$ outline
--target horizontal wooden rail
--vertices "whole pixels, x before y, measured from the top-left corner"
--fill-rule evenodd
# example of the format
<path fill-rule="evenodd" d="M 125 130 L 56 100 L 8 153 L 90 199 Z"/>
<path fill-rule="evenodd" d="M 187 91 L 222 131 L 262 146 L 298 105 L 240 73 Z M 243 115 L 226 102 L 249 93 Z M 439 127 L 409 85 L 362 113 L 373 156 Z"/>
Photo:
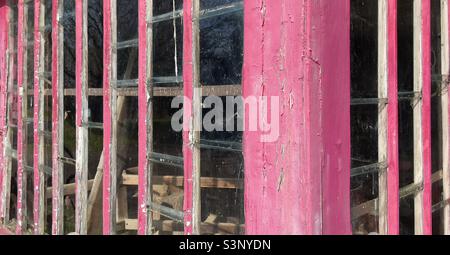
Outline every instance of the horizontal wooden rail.
<path fill-rule="evenodd" d="M 231 189 L 243 189 L 243 181 L 232 178 L 221 178 L 205 177 L 201 177 L 201 188 L 208 188 Z M 162 185 L 160 184 L 173 185 L 179 187 L 184 187 L 184 176 L 154 176 L 152 179 L 154 185 Z M 138 186 L 138 175 L 123 173 L 122 176 L 122 184 L 128 186 Z"/>
<path fill-rule="evenodd" d="M 201 225 L 201 234 L 215 234 L 217 233 L 222 234 L 244 234 L 244 224 L 226 223 L 218 223 L 212 224 L 203 222 Z M 160 230 L 164 232 L 183 232 L 183 224 L 172 220 L 160 220 L 158 221 L 154 221 L 153 224 L 155 228 Z M 125 230 L 137 230 L 137 219 L 127 219 L 123 222 Z"/>
<path fill-rule="evenodd" d="M 210 85 L 202 87 L 202 95 L 205 96 L 238 96 L 242 94 L 241 85 Z M 174 86 L 175 87 L 154 87 L 154 91 L 153 96 L 158 97 L 170 97 L 183 96 L 183 88 Z M 123 88 L 117 88 L 117 96 L 138 97 L 138 91 L 136 87 L 127 87 Z M 89 96 L 103 97 L 103 88 L 89 88 L 87 92 Z M 75 96 L 77 91 L 73 88 L 74 89 L 64 89 L 64 96 Z M 52 96 L 51 89 L 45 89 L 44 96 Z M 31 90 L 27 95 L 33 95 Z"/>
<path fill-rule="evenodd" d="M 76 185 L 75 183 L 71 183 L 69 184 L 65 184 L 63 187 L 63 195 L 65 196 L 70 195 L 74 195 L 75 193 Z M 46 187 L 46 192 L 45 197 L 48 199 L 52 198 L 52 187 L 48 187 L 47 189 Z M 88 182 L 88 187 L 87 185 L 88 192 L 92 188 L 94 180 L 89 180 Z"/>

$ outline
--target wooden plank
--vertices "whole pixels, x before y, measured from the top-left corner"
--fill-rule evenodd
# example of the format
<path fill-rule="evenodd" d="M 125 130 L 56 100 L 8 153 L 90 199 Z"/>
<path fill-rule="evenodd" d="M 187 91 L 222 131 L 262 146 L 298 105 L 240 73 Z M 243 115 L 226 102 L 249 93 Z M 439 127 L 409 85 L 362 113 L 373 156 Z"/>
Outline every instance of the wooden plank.
<path fill-rule="evenodd" d="M 241 96 L 241 85 L 208 85 L 201 88 L 203 96 L 209 96 L 213 95 L 218 96 Z M 154 87 L 152 93 L 154 97 L 170 97 L 183 96 L 183 87 Z M 132 88 L 117 88 L 117 95 L 127 97 L 138 97 L 138 88 L 130 87 Z M 88 95 L 94 97 L 94 96 L 99 97 L 103 96 L 103 88 L 88 88 Z M 76 96 L 76 89 L 64 89 L 64 96 Z M 45 95 L 49 96 L 52 94 L 50 89 L 45 89 Z"/>
<path fill-rule="evenodd" d="M 141 0 L 139 4 L 139 56 L 138 60 L 139 64 L 138 103 L 139 121 L 138 123 L 139 127 L 138 132 L 139 136 L 138 149 L 138 171 L 139 177 L 138 184 L 138 234 L 144 235 L 152 233 L 152 214 L 148 207 L 151 203 L 153 199 L 150 191 L 152 186 L 152 166 L 149 162 L 147 155 L 152 152 L 153 138 L 153 123 L 152 119 L 153 113 L 152 97 L 153 93 L 152 72 L 152 50 L 153 28 L 152 17 L 153 19 L 153 2 L 148 0 Z"/>
<path fill-rule="evenodd" d="M 88 233 L 92 232 L 92 221 L 93 215 L 95 211 L 97 205 L 97 208 L 100 203 L 101 191 L 103 176 L 103 165 L 104 161 L 103 159 L 104 151 L 102 151 L 97 168 L 97 170 L 92 187 L 91 191 L 89 195 L 88 202 L 87 217 Z"/>
<path fill-rule="evenodd" d="M 378 72 L 378 99 L 388 98 L 387 104 L 378 104 L 378 162 L 388 162 L 386 171 L 379 171 L 379 230 L 380 234 L 399 234 L 398 195 L 398 178 L 399 174 L 398 149 L 398 106 L 397 83 L 397 29 L 396 22 L 397 8 L 395 0 L 383 0 L 378 2 L 379 6 L 378 15 Z"/>
<path fill-rule="evenodd" d="M 225 178 L 205 177 L 201 177 L 201 181 L 200 184 L 201 188 L 207 188 L 230 189 L 243 189 L 243 181 L 233 178 Z M 153 185 L 162 185 L 160 184 L 173 185 L 179 187 L 184 187 L 184 176 L 153 176 L 152 179 Z M 134 186 L 138 185 L 138 176 L 132 174 L 122 173 L 122 185 L 130 186 Z"/>
<path fill-rule="evenodd" d="M 388 0 L 378 1 L 378 98 L 388 98 L 388 81 L 389 77 L 388 54 L 389 41 L 388 30 Z M 378 104 L 378 162 L 387 162 L 388 158 L 388 142 L 387 138 L 388 132 L 388 113 L 387 105 L 383 104 Z M 379 171 L 379 185 L 379 232 L 384 235 L 388 233 L 388 208 L 387 171 Z"/>
<path fill-rule="evenodd" d="M 43 93 L 44 85 L 44 81 L 41 74 L 44 74 L 45 48 L 45 38 L 40 29 L 45 26 L 45 1 L 38 0 L 34 0 L 34 70 L 33 125 L 34 126 L 33 133 L 33 152 L 34 185 L 33 214 L 33 231 L 35 235 L 40 235 L 44 234 L 45 222 L 45 195 L 44 191 L 45 185 L 45 178 L 43 168 L 45 162 L 44 157 L 45 143 L 43 134 L 44 128 L 44 97 Z"/>
<path fill-rule="evenodd" d="M 201 104 L 202 92 L 200 88 L 199 76 L 199 14 L 200 4 L 198 0 L 184 0 L 183 7 L 183 27 L 184 25 L 183 34 L 183 70 L 184 92 L 185 98 L 191 102 L 191 105 L 185 103 L 183 117 L 183 139 L 184 171 L 185 180 L 184 191 L 184 216 L 185 214 L 184 228 L 185 234 L 200 234 L 201 211 L 200 182 L 200 149 L 197 145 L 200 143 L 201 117 Z"/>
<path fill-rule="evenodd" d="M 240 234 L 244 233 L 244 225 L 240 224 L 228 223 L 217 223 L 213 224 L 207 223 L 201 223 L 201 232 L 207 234 Z M 178 232 L 183 231 L 183 224 L 172 220 L 159 220 L 155 222 L 155 228 L 159 229 L 164 232 Z M 125 219 L 125 230 L 137 230 L 138 225 L 138 221 L 135 219 Z"/>
<path fill-rule="evenodd" d="M 64 165 L 60 160 L 64 155 L 64 68 L 64 29 L 61 23 L 64 11 L 64 0 L 52 0 L 52 85 L 52 235 L 61 235 L 64 233 L 63 226 L 63 211 L 64 207 L 63 200 L 64 180 L 63 171 Z"/>
<path fill-rule="evenodd" d="M 71 195 L 75 195 L 76 185 L 76 183 L 69 183 L 71 184 L 66 184 L 62 185 L 63 189 L 62 192 L 63 196 Z M 53 188 L 51 187 L 47 187 L 49 188 L 46 188 L 45 196 L 47 200 L 48 199 L 53 198 Z M 92 189 L 94 182 L 94 180 L 89 180 L 87 184 L 87 187 L 88 191 Z"/>
<path fill-rule="evenodd" d="M 450 49 L 449 16 L 450 14 L 448 0 L 440 0 L 441 16 L 441 68 L 442 82 L 441 86 L 447 86 L 447 88 L 443 87 L 441 95 L 441 121 L 442 143 L 442 161 L 443 169 L 442 173 L 443 177 L 443 201 L 450 199 L 450 127 L 449 129 L 450 121 L 450 111 L 449 98 L 450 94 L 448 90 L 448 85 L 450 74 Z M 447 202 L 443 208 L 443 217 L 444 235 L 450 235 L 450 206 Z"/>
<path fill-rule="evenodd" d="M 399 162 L 399 150 L 398 146 L 399 142 L 398 119 L 398 58 L 397 21 L 397 0 L 389 0 L 388 5 L 388 77 L 388 103 L 387 107 L 388 121 L 387 131 L 388 153 L 387 186 L 388 198 L 387 202 L 388 212 L 387 220 L 388 230 L 388 234 L 395 235 L 399 235 Z"/>
<path fill-rule="evenodd" d="M 6 133 L 7 133 L 6 120 L 7 105 L 6 101 L 7 95 L 7 80 L 9 57 L 9 28 L 9 24 L 11 19 L 9 6 L 5 5 L 1 11 L 2 15 L 4 15 L 4 18 L 0 20 L 0 27 L 4 28 L 0 34 L 0 52 L 2 52 L 2 57 L 0 57 L 0 141 L 2 141 L 0 144 L 0 215 L 2 215 L 4 205 L 1 201 L 1 198 L 3 195 L 5 187 L 4 179 L 5 173 L 4 162 L 5 164 L 5 146 L 4 142 Z M 2 219 L 0 216 L 0 224 L 4 224 Z"/>
<path fill-rule="evenodd" d="M 77 184 L 75 210 L 75 232 L 83 235 L 87 234 L 87 199 L 88 193 L 87 189 L 88 161 L 88 127 L 84 124 L 88 122 L 88 96 L 87 92 L 88 86 L 88 23 L 87 18 L 88 4 L 87 0 L 75 1 L 76 19 L 76 73 L 80 75 L 76 75 L 76 176 L 75 180 Z"/>
<path fill-rule="evenodd" d="M 7 83 L 4 93 L 4 106 L 6 111 L 3 120 L 2 126 L 4 134 L 3 139 L 3 147 L 1 152 L 3 157 L 1 172 L 2 177 L 0 197 L 0 224 L 9 221 L 10 198 L 11 184 L 12 159 L 10 153 L 8 153 L 12 145 L 12 130 L 9 124 L 12 119 L 12 109 L 13 95 L 5 92 L 12 91 L 14 81 L 15 59 L 13 53 L 16 49 L 17 45 L 15 44 L 16 40 L 13 22 L 17 22 L 17 18 L 14 14 L 14 9 L 12 0 L 8 0 L 7 4 L 8 10 L 7 18 L 8 34 L 6 55 L 7 67 L 5 79 Z"/>
<path fill-rule="evenodd" d="M 27 177 L 24 168 L 27 164 L 27 134 L 26 125 L 24 125 L 24 120 L 27 119 L 27 72 L 27 64 L 28 60 L 26 43 L 28 32 L 27 24 L 28 16 L 28 7 L 24 2 L 24 0 L 19 0 L 18 3 L 18 47 L 17 45 L 18 53 L 17 59 L 18 63 L 17 66 L 23 68 L 18 68 L 18 78 L 17 119 L 17 142 L 18 146 L 17 151 L 17 159 L 18 163 L 17 174 L 17 217 L 16 234 L 22 234 L 24 229 L 27 227 L 26 215 L 27 210 L 26 205 L 26 189 Z"/>
<path fill-rule="evenodd" d="M 431 52 L 430 47 L 430 0 L 414 0 L 414 91 L 422 93 L 420 97 L 413 101 L 414 106 L 413 110 L 414 120 L 414 184 L 423 183 L 423 190 L 419 192 L 415 195 L 415 210 L 414 214 L 415 218 L 415 233 L 419 235 L 426 234 L 431 234 L 431 150 L 431 140 L 430 119 L 431 107 L 430 103 L 431 99 L 431 67 L 430 56 Z"/>
<path fill-rule="evenodd" d="M 104 133 L 103 140 L 104 162 L 103 185 L 103 233 L 106 235 L 114 234 L 115 232 L 117 180 L 117 155 L 116 151 L 117 147 L 117 93 L 111 86 L 112 82 L 117 81 L 117 52 L 113 50 L 113 45 L 117 44 L 116 0 L 105 0 L 103 4 L 104 12 L 104 52 L 103 56 L 104 60 L 104 72 L 103 101 Z"/>

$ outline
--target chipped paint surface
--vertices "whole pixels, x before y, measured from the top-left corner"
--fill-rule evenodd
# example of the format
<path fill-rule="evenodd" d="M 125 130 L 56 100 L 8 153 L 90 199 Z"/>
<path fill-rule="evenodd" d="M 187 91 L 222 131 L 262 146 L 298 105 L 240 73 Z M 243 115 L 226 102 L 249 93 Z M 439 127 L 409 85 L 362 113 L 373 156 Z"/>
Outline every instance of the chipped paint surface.
<path fill-rule="evenodd" d="M 422 228 L 423 234 L 428 235 L 432 235 L 432 218 L 431 183 L 431 5 L 430 0 L 421 0 L 422 8 L 421 22 L 422 26 L 421 31 L 421 44 L 422 52 L 421 50 L 422 80 L 423 84 L 422 93 L 422 120 L 421 124 L 422 130 L 422 150 L 423 184 L 422 213 L 423 211 Z"/>
<path fill-rule="evenodd" d="M 4 217 L 6 208 L 6 201 L 4 201 L 5 191 L 6 178 L 7 178 L 5 165 L 6 149 L 5 147 L 6 143 L 6 135 L 7 129 L 6 125 L 7 103 L 6 105 L 7 95 L 6 93 L 7 89 L 7 84 L 8 80 L 7 75 L 8 59 L 9 51 L 8 47 L 9 19 L 9 10 L 6 4 L 6 0 L 0 0 L 0 52 L 4 52 L 6 54 L 0 54 L 0 141 L 2 141 L 0 144 L 0 224 L 3 220 L 1 219 Z"/>
<path fill-rule="evenodd" d="M 52 0 L 52 85 L 52 168 L 52 235 L 60 235 L 64 233 L 63 228 L 63 183 L 63 167 L 62 163 L 59 159 L 63 156 L 63 141 L 64 137 L 63 132 L 63 91 L 64 87 L 63 78 L 63 64 L 61 60 L 63 59 L 63 29 L 60 25 L 60 20 L 62 16 L 63 7 L 60 0 Z"/>
<path fill-rule="evenodd" d="M 342 27 L 349 27 L 350 9 L 348 0 L 332 1 L 320 1 L 302 0 L 301 4 L 293 0 L 274 1 L 260 0 L 256 1 L 245 1 L 244 12 L 244 51 L 243 96 L 278 96 L 280 100 L 280 136 L 278 141 L 273 143 L 261 143 L 261 132 L 244 132 L 246 234 L 351 234 L 350 217 L 349 185 L 350 153 L 350 87 L 349 30 Z"/>
<path fill-rule="evenodd" d="M 19 90 L 17 102 L 17 115 L 18 113 L 17 124 L 18 133 L 17 142 L 18 146 L 17 151 L 17 159 L 18 163 L 17 174 L 17 221 L 16 234 L 22 234 L 24 218 L 25 218 L 24 211 L 26 201 L 24 201 L 25 195 L 24 193 L 26 176 L 24 174 L 24 165 L 26 162 L 26 144 L 26 133 L 24 129 L 24 124 L 23 115 L 26 114 L 26 104 L 26 96 L 23 95 L 25 77 L 24 68 L 18 68 L 18 90 Z M 17 58 L 18 66 L 25 66 L 26 57 L 24 60 L 25 39 L 26 40 L 24 24 L 25 24 L 24 9 L 24 0 L 19 0 L 18 3 L 18 47 L 17 45 L 18 54 Z"/>
<path fill-rule="evenodd" d="M 399 212 L 398 208 L 399 202 L 399 162 L 398 139 L 398 81 L 397 77 L 398 73 L 397 68 L 397 58 L 398 54 L 397 49 L 397 0 L 388 0 L 388 50 L 388 100 L 389 104 L 387 105 L 388 117 L 387 129 L 388 153 L 388 161 L 387 192 L 388 196 L 387 207 L 387 218 L 388 234 L 393 235 L 399 235 Z"/>
<path fill-rule="evenodd" d="M 139 181 L 138 192 L 138 234 L 142 235 L 152 233 L 150 228 L 152 214 L 148 207 L 150 205 L 151 199 L 149 190 L 151 185 L 149 175 L 151 175 L 150 169 L 151 165 L 148 160 L 148 156 L 151 151 L 151 145 L 152 143 L 151 136 L 153 132 L 151 120 L 152 116 L 151 112 L 152 106 L 151 104 L 152 84 L 147 82 L 151 80 L 151 71 L 152 55 L 151 51 L 152 25 L 148 24 L 147 20 L 151 20 L 152 12 L 152 1 L 142 0 L 139 3 L 139 58 L 139 76 L 138 93 L 139 115 L 138 126 L 139 124 L 138 133 L 139 139 L 138 143 L 139 149 L 138 166 Z"/>
<path fill-rule="evenodd" d="M 192 12 L 193 7 L 192 4 L 192 0 L 184 0 L 183 3 L 183 80 L 184 96 L 192 101 L 193 95 L 193 41 Z M 184 203 L 183 207 L 184 215 L 184 231 L 187 235 L 192 234 L 193 230 L 191 222 L 192 222 L 193 196 L 193 147 L 191 146 L 190 137 L 192 128 L 183 130 L 183 146 L 184 168 Z M 184 111 L 183 118 L 184 123 L 192 123 L 192 105 L 189 107 L 183 107 Z"/>
<path fill-rule="evenodd" d="M 41 45 L 42 41 L 41 29 L 40 27 L 44 22 L 41 21 L 44 10 L 41 10 L 42 5 L 40 0 L 34 0 L 34 41 L 34 61 L 33 76 L 34 80 L 33 101 L 33 156 L 34 181 L 33 216 L 33 228 L 35 234 L 44 234 L 44 176 L 42 168 L 44 163 L 44 143 L 41 131 L 43 131 L 43 97 L 42 95 L 43 85 L 40 72 L 44 70 L 43 55 L 45 54 Z"/>
<path fill-rule="evenodd" d="M 103 141 L 104 163 L 103 188 L 103 234 L 110 234 L 111 232 L 110 218 L 111 210 L 110 192 L 111 178 L 111 157 L 110 153 L 111 125 L 110 93 L 111 87 L 111 49 L 112 51 L 111 42 L 112 33 L 111 30 L 111 0 L 107 0 L 103 2 L 104 28 L 104 47 L 103 64 L 104 68 L 103 89 L 103 95 L 104 131 Z"/>

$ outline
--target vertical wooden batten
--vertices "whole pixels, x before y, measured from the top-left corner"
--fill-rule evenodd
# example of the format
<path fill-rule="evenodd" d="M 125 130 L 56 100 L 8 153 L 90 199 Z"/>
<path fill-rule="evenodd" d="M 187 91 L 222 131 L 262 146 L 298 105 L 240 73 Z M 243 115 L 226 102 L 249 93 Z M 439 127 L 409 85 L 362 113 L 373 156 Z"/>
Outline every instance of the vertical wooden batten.
<path fill-rule="evenodd" d="M 416 95 L 412 102 L 413 106 L 414 122 L 414 183 L 422 187 L 414 196 L 414 201 L 415 233 L 419 235 L 431 235 L 431 139 L 430 120 L 431 114 L 431 59 L 430 12 L 430 0 L 414 0 L 414 9 L 413 13 L 414 21 L 414 94 Z"/>
<path fill-rule="evenodd" d="M 43 34 L 44 33 L 45 19 L 45 0 L 34 0 L 34 63 L 33 76 L 34 80 L 33 105 L 33 123 L 34 127 L 33 138 L 33 160 L 34 178 L 33 189 L 34 193 L 33 206 L 33 230 L 35 235 L 43 234 L 45 226 L 45 179 L 43 167 L 44 167 L 44 157 L 45 143 L 43 134 L 44 130 L 44 82 L 43 77 L 44 73 L 45 49 L 45 38 Z"/>
<path fill-rule="evenodd" d="M 27 72 L 27 64 L 28 56 L 27 52 L 28 36 L 27 22 L 28 16 L 28 8 L 24 0 L 19 0 L 18 3 L 18 47 L 17 45 L 18 54 L 17 58 L 18 74 L 17 119 L 17 130 L 18 128 L 17 136 L 17 160 L 18 164 L 17 173 L 17 219 L 16 234 L 22 234 L 23 230 L 27 227 L 26 214 L 27 209 L 26 206 L 26 196 L 27 178 L 25 170 L 24 170 L 27 165 L 27 122 L 26 124 L 27 116 L 27 97 L 28 93 Z"/>
<path fill-rule="evenodd" d="M 61 235 L 64 233 L 63 224 L 64 217 L 63 198 L 63 194 L 64 176 L 63 172 L 64 166 L 60 159 L 64 157 L 64 28 L 61 22 L 64 14 L 64 0 L 52 0 L 52 235 Z"/>
<path fill-rule="evenodd" d="M 201 104 L 202 96 L 200 82 L 200 61 L 199 22 L 200 0 L 184 0 L 183 5 L 183 75 L 184 93 L 185 101 L 183 107 L 183 145 L 184 167 L 185 184 L 184 185 L 184 230 L 185 234 L 200 234 L 201 214 L 200 173 L 200 132 L 202 123 L 201 118 Z"/>
<path fill-rule="evenodd" d="M 0 25 L 4 29 L 0 29 L 0 47 L 3 46 L 0 50 L 4 52 L 4 57 L 0 61 L 0 87 L 1 98 L 0 99 L 1 104 L 0 113 L 0 138 L 1 136 L 0 152 L 0 224 L 4 223 L 9 221 L 9 200 L 11 176 L 11 158 L 9 154 L 11 147 L 11 131 L 8 124 L 9 122 L 8 118 L 10 110 L 11 104 L 8 104 L 12 95 L 10 92 L 13 79 L 12 75 L 14 66 L 14 59 L 12 53 L 15 49 L 13 34 L 13 30 L 14 14 L 12 4 L 12 0 L 7 1 L 3 1 L 3 10 L 2 8 L 3 19 L 0 19 Z"/>
<path fill-rule="evenodd" d="M 398 101 L 397 68 L 397 0 L 383 0 L 378 2 L 379 7 L 378 12 L 378 99 L 378 162 L 386 162 L 386 168 L 379 171 L 379 232 L 382 234 L 390 234 L 394 235 L 399 234 L 399 179 L 398 130 Z"/>
<path fill-rule="evenodd" d="M 138 199 L 138 234 L 143 235 L 152 233 L 152 214 L 150 207 L 152 200 L 152 183 L 151 179 L 152 173 L 152 165 L 148 159 L 153 150 L 153 94 L 152 71 L 152 55 L 153 25 L 152 21 L 153 13 L 153 1 L 149 0 L 140 0 L 139 3 L 139 58 L 138 56 L 139 68 L 138 99 L 138 104 L 139 118 L 138 123 L 139 127 L 138 156 L 138 172 L 139 176 Z"/>
<path fill-rule="evenodd" d="M 75 194 L 76 198 L 75 211 L 75 231 L 80 234 L 87 234 L 87 200 L 88 192 L 87 188 L 88 168 L 88 110 L 89 112 L 88 103 L 88 23 L 88 0 L 75 0 L 76 22 L 76 81 L 76 179 L 76 190 Z"/>
<path fill-rule="evenodd" d="M 116 151 L 117 147 L 117 114 L 116 110 L 117 104 L 117 94 L 114 87 L 117 80 L 117 49 L 115 48 L 117 44 L 117 22 L 116 17 L 117 11 L 116 0 L 106 0 L 103 2 L 104 14 L 104 52 L 103 57 L 104 65 L 103 74 L 104 72 L 103 87 L 103 123 L 104 127 L 103 146 L 104 158 L 103 193 L 103 233 L 107 235 L 115 233 L 117 180 L 117 155 Z"/>

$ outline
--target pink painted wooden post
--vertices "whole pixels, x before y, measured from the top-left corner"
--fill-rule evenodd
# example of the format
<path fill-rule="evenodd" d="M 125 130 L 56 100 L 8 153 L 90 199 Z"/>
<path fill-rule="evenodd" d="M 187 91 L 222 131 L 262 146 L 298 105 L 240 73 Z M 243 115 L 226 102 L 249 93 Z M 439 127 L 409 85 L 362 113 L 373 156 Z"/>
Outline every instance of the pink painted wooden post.
<path fill-rule="evenodd" d="M 188 99 L 191 103 L 193 99 L 193 53 L 193 40 L 192 13 L 193 7 L 191 2 L 195 0 L 184 0 L 183 3 L 183 81 L 184 92 L 183 119 L 184 126 L 183 131 L 183 146 L 184 168 L 184 203 L 183 207 L 184 213 L 184 230 L 185 234 L 189 235 L 193 233 L 192 222 L 193 198 L 193 148 L 190 139 L 190 131 L 188 126 L 191 122 L 193 117 L 192 115 L 193 111 L 191 104 L 186 104 Z"/>
<path fill-rule="evenodd" d="M 9 35 L 10 10 L 6 4 L 6 0 L 1 0 L 0 3 L 0 69 L 0 142 L 0 209 L 0 224 L 2 224 L 4 212 L 6 205 L 4 205 L 2 201 L 3 193 L 5 190 L 5 186 L 4 177 L 6 176 L 5 161 L 5 143 L 3 142 L 5 139 L 7 130 L 6 123 L 6 112 L 7 103 L 6 105 L 7 95 L 7 83 L 8 59 L 7 55 L 11 49 L 8 49 L 8 33 Z"/>
<path fill-rule="evenodd" d="M 104 67 L 103 71 L 104 75 L 103 82 L 103 118 L 104 132 L 103 141 L 104 163 L 103 188 L 103 234 L 108 235 L 115 233 L 116 209 L 116 158 L 115 150 L 116 144 L 116 117 L 115 105 L 117 98 L 114 88 L 116 80 L 116 54 L 114 48 L 116 45 L 116 28 L 115 24 L 116 10 L 116 0 L 105 0 L 103 3 L 104 27 L 104 44 L 103 63 Z"/>
<path fill-rule="evenodd" d="M 422 40 L 422 54 L 421 58 L 423 86 L 422 93 L 422 136 L 423 160 L 423 183 L 422 214 L 423 218 L 422 220 L 423 224 L 422 229 L 424 235 L 432 235 L 432 219 L 431 184 L 431 17 L 430 10 L 431 12 L 430 0 L 422 0 L 422 34 L 421 32 Z"/>
<path fill-rule="evenodd" d="M 388 113 L 387 128 L 388 154 L 387 167 L 387 192 L 388 196 L 387 207 L 387 216 L 388 234 L 393 235 L 399 235 L 399 164 L 398 131 L 398 99 L 397 58 L 397 0 L 388 0 L 388 29 L 387 38 L 388 62 L 387 66 L 388 72 L 388 100 L 387 109 Z"/>
<path fill-rule="evenodd" d="M 43 234 L 44 232 L 44 198 L 45 193 L 44 186 L 44 173 L 42 168 L 44 152 L 43 141 L 41 141 L 41 131 L 43 131 L 43 122 L 41 108 L 41 97 L 41 92 L 42 94 L 41 87 L 43 88 L 42 82 L 40 77 L 44 73 L 40 74 L 42 64 L 41 59 L 41 54 L 45 54 L 45 52 L 41 52 L 42 49 L 41 44 L 41 16 L 45 10 L 41 10 L 41 0 L 34 0 L 34 67 L 33 71 L 34 85 L 34 91 L 33 95 L 34 99 L 33 116 L 33 123 L 34 127 L 33 138 L 33 160 L 34 178 L 33 189 L 34 193 L 33 206 L 33 226 L 34 234 Z"/>
<path fill-rule="evenodd" d="M 148 155 L 151 151 L 151 141 L 152 130 L 151 116 L 148 108 L 152 106 L 150 100 L 152 96 L 151 69 L 152 63 L 151 51 L 152 43 L 152 25 L 151 21 L 153 5 L 152 1 L 144 0 L 139 0 L 139 60 L 139 74 L 138 95 L 139 127 L 138 132 L 139 136 L 138 149 L 139 180 L 138 187 L 138 234 L 143 235 L 151 233 L 152 215 L 151 211 L 148 207 L 151 201 L 151 183 L 149 175 L 151 173 L 150 169 L 151 165 L 148 160 Z"/>
<path fill-rule="evenodd" d="M 62 140 L 64 135 L 63 126 L 63 94 L 64 85 L 63 80 L 63 44 L 64 40 L 63 35 L 63 28 L 60 22 L 63 16 L 63 3 L 59 0 L 52 0 L 52 85 L 52 166 L 52 235 L 60 235 L 64 233 L 63 228 L 63 187 L 64 183 L 63 178 L 63 166 L 60 158 L 64 156 L 63 146 L 63 142 L 57 142 Z"/>
<path fill-rule="evenodd" d="M 17 161 L 18 166 L 17 173 L 17 221 L 16 234 L 21 234 L 25 225 L 24 211 L 25 207 L 24 194 L 26 191 L 26 187 L 24 187 L 24 180 L 26 177 L 24 171 L 24 162 L 26 162 L 25 155 L 27 143 L 24 131 L 24 121 L 22 117 L 24 109 L 23 98 L 27 96 L 23 94 L 24 86 L 28 86 L 24 82 L 24 69 L 20 67 L 27 65 L 24 61 L 24 51 L 26 46 L 27 40 L 25 33 L 26 20 L 24 20 L 24 0 L 18 0 L 18 44 L 17 48 L 18 52 L 17 60 L 18 72 L 18 84 L 17 115 L 17 127 L 18 131 L 17 144 Z"/>
<path fill-rule="evenodd" d="M 302 5 L 295 0 L 269 1 L 265 2 L 246 0 L 244 4 L 244 50 L 243 93 L 244 99 L 253 96 L 268 96 L 268 113 L 280 110 L 274 114 L 279 116 L 279 123 L 272 119 L 273 132 L 279 131 L 279 137 L 273 141 L 267 141 L 266 132 L 244 130 L 245 190 L 246 234 L 351 234 L 350 213 L 350 36 L 350 1 L 305 0 Z"/>
<path fill-rule="evenodd" d="M 106 0 L 103 2 L 104 28 L 104 44 L 103 63 L 104 67 L 103 88 L 103 102 L 104 128 L 103 141 L 104 163 L 103 188 L 103 234 L 107 235 L 111 233 L 111 210 L 110 191 L 111 179 L 110 162 L 111 158 L 109 145 L 111 140 L 111 115 L 110 102 L 111 80 L 111 36 L 112 38 L 111 31 L 111 0 Z"/>
<path fill-rule="evenodd" d="M 12 152 L 10 151 L 12 144 L 12 131 L 10 126 L 12 122 L 13 111 L 14 93 L 12 92 L 13 88 L 13 83 L 16 82 L 16 67 L 15 58 L 17 46 L 16 42 L 15 33 L 18 31 L 12 31 L 15 22 L 17 22 L 17 17 L 13 11 L 14 5 L 18 2 L 15 0 L 9 0 L 6 5 L 8 9 L 8 15 L 3 16 L 7 21 L 9 35 L 8 36 L 8 58 L 9 60 L 7 72 L 8 72 L 5 90 L 6 91 L 5 106 L 7 105 L 4 119 L 5 123 L 3 125 L 9 124 L 8 126 L 4 126 L 4 137 L 2 141 L 3 151 L 2 149 L 3 159 L 3 186 L 3 190 L 0 194 L 0 219 L 6 222 L 9 221 L 10 215 L 10 200 L 11 182 L 12 160 Z"/>

